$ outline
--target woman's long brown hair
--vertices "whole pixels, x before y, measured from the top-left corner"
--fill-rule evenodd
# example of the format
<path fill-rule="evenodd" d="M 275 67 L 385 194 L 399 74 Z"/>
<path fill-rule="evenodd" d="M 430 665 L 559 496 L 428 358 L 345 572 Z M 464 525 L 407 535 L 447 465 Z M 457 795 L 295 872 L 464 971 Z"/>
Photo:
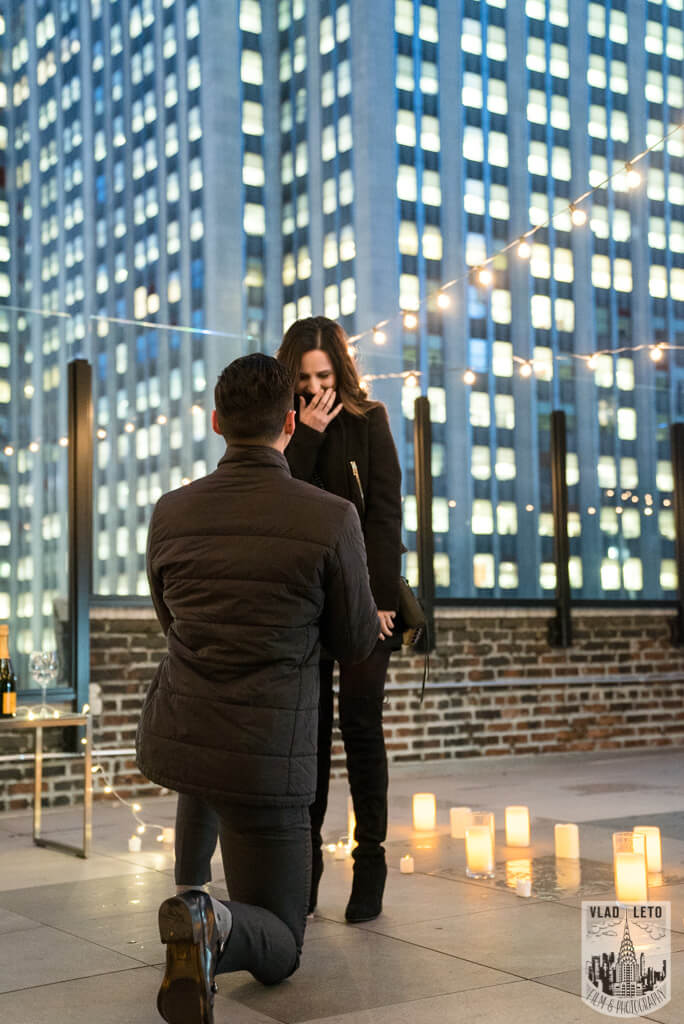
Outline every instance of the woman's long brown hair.
<path fill-rule="evenodd" d="M 306 352 L 319 349 L 326 353 L 330 360 L 335 374 L 337 395 L 345 410 L 356 416 L 364 416 L 371 405 L 367 393 L 361 386 L 356 366 L 348 351 L 348 342 L 346 333 L 340 324 L 325 317 L 319 316 L 297 320 L 289 327 L 282 340 L 276 358 L 288 368 L 297 382 L 303 357 Z"/>

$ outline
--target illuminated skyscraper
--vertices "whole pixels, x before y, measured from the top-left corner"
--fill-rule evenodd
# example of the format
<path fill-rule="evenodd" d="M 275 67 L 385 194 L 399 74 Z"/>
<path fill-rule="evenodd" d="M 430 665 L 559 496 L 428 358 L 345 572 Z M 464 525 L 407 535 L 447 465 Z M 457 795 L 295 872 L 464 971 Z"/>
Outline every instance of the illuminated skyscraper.
<path fill-rule="evenodd" d="M 411 440 L 413 398 L 424 390 L 432 402 L 436 578 L 440 597 L 550 597 L 554 587 L 548 424 L 554 407 L 567 412 L 572 585 L 578 598 L 671 597 L 675 586 L 668 425 L 684 413 L 684 357 L 639 346 L 684 344 L 684 133 L 680 132 L 638 164 L 639 182 L 623 173 L 570 211 L 570 204 L 683 121 L 684 31 L 682 0 L 508 0 L 224 0 L 2 0 L 1 164 L 6 150 L 7 205 L 0 196 L 0 302 L 53 316 L 7 311 L 0 357 L 0 439 L 16 449 L 3 468 L 8 507 L 0 507 L 0 537 L 13 570 L 0 606 L 18 618 L 22 649 L 28 650 L 60 585 L 65 549 L 63 505 L 66 362 L 81 353 L 94 364 L 96 428 L 95 590 L 104 594 L 145 593 L 144 548 L 148 510 L 161 492 L 210 469 L 221 449 L 208 427 L 211 387 L 219 369 L 237 353 L 260 347 L 273 352 L 284 327 L 296 317 L 322 312 L 362 335 L 356 353 L 376 396 L 388 404 L 403 463 L 409 574 L 415 570 L 415 505 Z M 489 284 L 478 279 L 477 267 L 532 228 L 528 251 L 497 256 Z M 417 328 L 403 328 L 399 311 L 416 312 Z M 370 329 L 384 319 L 383 335 L 374 344 Z"/>

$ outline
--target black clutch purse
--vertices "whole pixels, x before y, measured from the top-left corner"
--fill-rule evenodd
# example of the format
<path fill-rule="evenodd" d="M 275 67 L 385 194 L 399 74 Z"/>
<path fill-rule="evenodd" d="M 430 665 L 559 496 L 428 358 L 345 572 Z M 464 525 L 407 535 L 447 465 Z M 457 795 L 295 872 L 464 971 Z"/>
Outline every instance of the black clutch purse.
<path fill-rule="evenodd" d="M 399 593 L 398 621 L 397 626 L 402 638 L 402 645 L 413 648 L 418 651 L 425 650 L 425 641 L 427 630 L 427 623 L 425 614 L 421 604 L 411 588 L 406 578 L 400 576 Z"/>

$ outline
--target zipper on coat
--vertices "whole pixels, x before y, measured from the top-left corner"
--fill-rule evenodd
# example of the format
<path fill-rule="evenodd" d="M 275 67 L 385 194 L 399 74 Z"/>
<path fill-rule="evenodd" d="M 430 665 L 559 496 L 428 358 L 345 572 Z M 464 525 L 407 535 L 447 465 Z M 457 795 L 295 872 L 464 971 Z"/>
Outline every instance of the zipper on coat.
<path fill-rule="evenodd" d="M 349 464 L 360 494 L 362 507 L 365 511 L 365 497 L 357 465 L 357 463 L 352 459 Z"/>

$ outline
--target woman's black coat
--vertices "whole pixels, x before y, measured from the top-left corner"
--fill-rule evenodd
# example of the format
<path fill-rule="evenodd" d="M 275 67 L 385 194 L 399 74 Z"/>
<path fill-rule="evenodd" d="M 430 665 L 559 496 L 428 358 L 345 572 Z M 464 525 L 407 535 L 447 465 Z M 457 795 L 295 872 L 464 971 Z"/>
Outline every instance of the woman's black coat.
<path fill-rule="evenodd" d="M 382 403 L 371 403 L 365 416 L 355 416 L 344 409 L 329 425 L 325 432 L 319 432 L 298 421 L 295 433 L 285 452 L 293 477 L 321 485 L 328 491 L 353 502 L 358 510 L 363 529 L 371 587 L 378 609 L 388 611 L 397 610 L 402 548 L 401 535 L 401 473 L 396 448 L 391 434 L 386 408 Z M 356 480 L 353 464 L 357 467 L 360 484 Z"/>

